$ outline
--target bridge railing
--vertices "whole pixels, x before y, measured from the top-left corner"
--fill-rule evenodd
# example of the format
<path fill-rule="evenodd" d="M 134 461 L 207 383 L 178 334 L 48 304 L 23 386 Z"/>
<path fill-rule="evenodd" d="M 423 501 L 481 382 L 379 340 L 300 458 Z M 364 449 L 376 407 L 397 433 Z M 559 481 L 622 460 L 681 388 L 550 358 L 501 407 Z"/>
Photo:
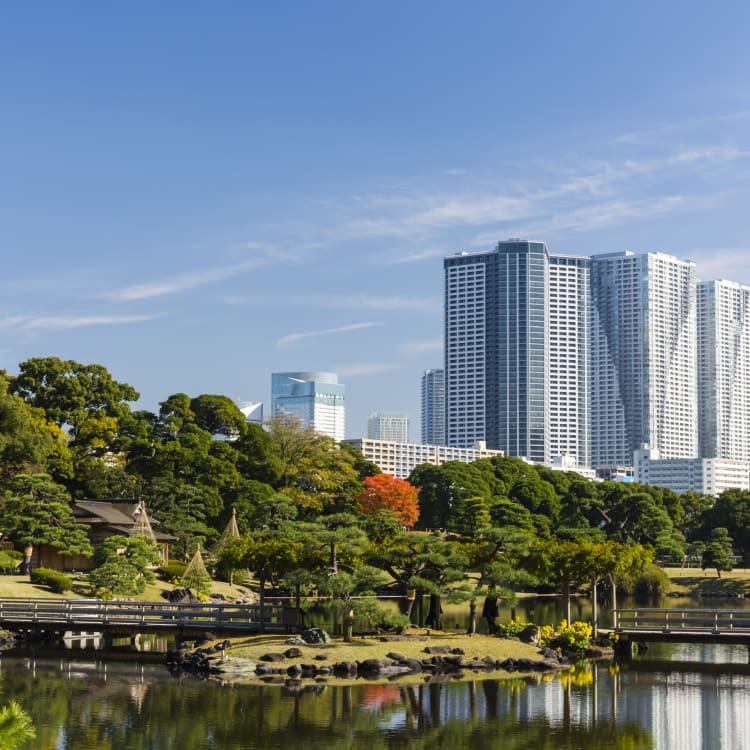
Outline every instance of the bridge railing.
<path fill-rule="evenodd" d="M 642 608 L 638 609 L 618 609 L 614 611 L 614 631 L 653 631 L 670 632 L 677 631 L 715 633 L 731 632 L 736 633 L 750 633 L 750 610 L 681 609 L 667 609 Z"/>
<path fill-rule="evenodd" d="M 56 600 L 48 599 L 0 599 L 0 624 L 59 624 L 113 627 L 119 626 L 128 627 L 146 626 L 165 629 L 184 628 L 195 629 L 224 626 L 243 629 L 283 627 L 283 609 L 282 605 L 266 604 L 261 608 L 258 604 L 138 602 L 113 600 L 109 601 L 85 599 Z"/>

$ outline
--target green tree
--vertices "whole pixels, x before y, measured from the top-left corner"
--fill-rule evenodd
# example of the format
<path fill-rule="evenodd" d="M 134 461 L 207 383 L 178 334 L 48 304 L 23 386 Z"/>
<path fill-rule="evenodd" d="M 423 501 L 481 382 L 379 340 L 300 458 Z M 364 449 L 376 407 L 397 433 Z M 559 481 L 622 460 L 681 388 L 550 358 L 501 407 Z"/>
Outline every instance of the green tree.
<path fill-rule="evenodd" d="M 67 489 L 53 482 L 47 474 L 29 475 L 19 474 L 10 481 L 3 495 L 3 503 L 0 521 L 13 541 L 24 548 L 24 559 L 22 570 L 29 572 L 34 546 L 49 545 L 55 547 L 60 554 L 90 556 L 93 551 L 87 534 L 88 526 L 77 522 L 72 513 Z"/>
<path fill-rule="evenodd" d="M 750 491 L 735 489 L 731 489 L 723 492 L 716 501 L 715 505 L 703 514 L 702 521 L 702 538 L 708 539 L 713 528 L 725 528 L 744 559 L 750 555 Z"/>
<path fill-rule="evenodd" d="M 150 540 L 142 536 L 113 535 L 105 539 L 95 550 L 93 559 L 94 567 L 87 577 L 97 596 L 130 596 L 144 592 L 146 584 L 155 582 L 155 574 L 151 568 L 159 563 L 160 559 Z"/>
<path fill-rule="evenodd" d="M 259 583 L 259 602 L 262 611 L 265 601 L 265 588 L 267 583 L 277 585 L 284 576 L 302 568 L 305 561 L 305 547 L 302 542 L 282 531 L 275 531 L 253 536 L 243 536 L 233 540 L 220 551 L 220 564 L 223 568 L 236 570 L 247 569 L 254 573 Z M 261 630 L 264 623 L 261 619 Z"/>
<path fill-rule="evenodd" d="M 19 397 L 7 393 L 8 377 L 0 375 L 0 481 L 4 481 L 17 473 L 33 473 L 47 470 L 59 477 L 69 477 L 72 472 L 71 457 L 64 434 L 60 428 L 45 419 L 43 411 L 30 406 Z"/>
<path fill-rule="evenodd" d="M 271 441 L 271 448 L 278 474 L 276 485 L 280 492 L 290 497 L 309 515 L 324 512 L 353 510 L 356 504 L 355 497 L 363 489 L 355 465 L 355 456 L 346 449 L 341 449 L 333 439 L 301 425 L 299 420 L 289 416 L 270 419 L 267 424 Z"/>
<path fill-rule="evenodd" d="M 100 450 L 106 450 L 117 429 L 117 420 L 129 411 L 127 403 L 139 399 L 139 393 L 128 384 L 115 381 L 105 367 L 95 364 L 83 364 L 70 360 L 62 360 L 56 357 L 31 358 L 19 364 L 19 374 L 11 379 L 10 392 L 18 395 L 31 405 L 43 409 L 48 419 L 61 426 L 68 425 L 73 444 L 85 444 Z"/>
<path fill-rule="evenodd" d="M 717 577 L 721 578 L 721 571 L 731 571 L 734 567 L 734 561 L 732 540 L 726 528 L 720 527 L 712 530 L 702 555 L 701 562 L 701 566 L 704 570 L 708 568 L 716 569 Z"/>
<path fill-rule="evenodd" d="M 222 435 L 226 437 L 235 439 L 240 437 L 245 429 L 245 418 L 237 405 L 228 396 L 218 395 L 210 395 L 204 394 L 192 399 L 190 403 L 190 408 L 193 413 L 196 424 L 200 427 L 213 435 Z"/>
<path fill-rule="evenodd" d="M 425 464 L 417 466 L 410 474 L 409 481 L 413 486 L 419 487 L 419 500 L 420 516 L 416 526 L 420 529 L 447 529 L 456 510 L 467 497 L 483 497 L 489 500 L 492 496 L 492 492 L 480 468 L 475 465 L 458 462 L 447 462 L 440 466 Z"/>
<path fill-rule="evenodd" d="M 448 541 L 437 536 L 421 533 L 408 532 L 399 535 L 387 546 L 373 552 L 369 557 L 370 563 L 387 571 L 405 591 L 416 590 L 416 598 L 407 597 L 405 604 L 405 614 L 411 616 L 414 600 L 421 601 L 422 595 L 429 594 L 430 604 L 426 624 L 437 629 L 442 629 L 442 610 L 441 599 L 447 589 L 450 602 L 465 601 L 474 597 L 473 589 L 464 581 L 469 561 L 454 542 Z"/>

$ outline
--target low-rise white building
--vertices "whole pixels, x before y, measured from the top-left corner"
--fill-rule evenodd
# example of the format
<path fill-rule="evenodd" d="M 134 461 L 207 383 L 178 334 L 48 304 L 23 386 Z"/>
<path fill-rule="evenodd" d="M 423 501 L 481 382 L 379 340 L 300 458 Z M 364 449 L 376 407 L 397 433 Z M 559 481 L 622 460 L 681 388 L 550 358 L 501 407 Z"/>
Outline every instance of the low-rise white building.
<path fill-rule="evenodd" d="M 644 448 L 634 452 L 635 479 L 637 483 L 668 488 L 679 494 L 691 491 L 718 497 L 724 490 L 736 488 L 744 490 L 750 489 L 750 463 L 742 461 L 714 458 L 678 458 L 660 459 L 655 451 Z"/>
<path fill-rule="evenodd" d="M 344 442 L 352 444 L 362 453 L 365 458 L 374 463 L 384 472 L 398 478 L 406 479 L 417 465 L 425 463 L 439 465 L 451 461 L 469 463 L 482 458 L 504 455 L 503 451 L 487 449 L 485 443 L 481 441 L 469 448 L 417 444 L 368 439 L 352 439 Z"/>

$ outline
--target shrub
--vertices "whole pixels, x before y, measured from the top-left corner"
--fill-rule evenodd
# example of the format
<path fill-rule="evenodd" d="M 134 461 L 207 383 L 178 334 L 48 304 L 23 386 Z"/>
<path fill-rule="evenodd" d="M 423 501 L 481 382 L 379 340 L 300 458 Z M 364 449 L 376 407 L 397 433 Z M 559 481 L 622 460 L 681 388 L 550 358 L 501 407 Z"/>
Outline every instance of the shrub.
<path fill-rule="evenodd" d="M 64 593 L 72 589 L 72 580 L 67 576 L 59 571 L 43 568 L 36 568 L 31 571 L 30 578 L 32 583 L 49 587 L 54 593 Z"/>
<path fill-rule="evenodd" d="M 0 552 L 0 570 L 7 572 L 14 572 L 18 566 L 18 560 L 14 559 L 9 553 L 5 552 Z"/>
<path fill-rule="evenodd" d="M 568 624 L 566 620 L 562 620 L 560 624 L 556 629 L 551 626 L 543 626 L 540 630 L 540 640 L 542 645 L 565 652 L 581 652 L 589 647 L 593 630 L 590 624 L 579 621 Z"/>
<path fill-rule="evenodd" d="M 533 623 L 523 622 L 520 620 L 512 620 L 505 624 L 498 624 L 497 635 L 501 637 L 505 637 L 516 636 L 532 624 Z"/>
<path fill-rule="evenodd" d="M 166 565 L 162 566 L 157 569 L 158 576 L 168 582 L 179 581 L 182 577 L 187 569 L 187 565 L 178 561 L 171 561 Z"/>
<path fill-rule="evenodd" d="M 632 578 L 617 578 L 618 589 L 627 594 L 632 595 L 641 600 L 658 598 L 667 594 L 672 586 L 666 573 L 662 569 L 655 565 L 649 565 L 639 576 Z"/>

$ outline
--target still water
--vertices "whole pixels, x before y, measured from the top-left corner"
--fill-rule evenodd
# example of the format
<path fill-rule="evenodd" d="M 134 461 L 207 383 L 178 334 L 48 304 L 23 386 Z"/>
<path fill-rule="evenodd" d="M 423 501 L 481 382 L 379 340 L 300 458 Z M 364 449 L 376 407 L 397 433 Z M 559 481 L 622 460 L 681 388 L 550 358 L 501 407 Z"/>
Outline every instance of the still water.
<path fill-rule="evenodd" d="M 750 668 L 745 647 L 672 646 L 651 650 L 633 663 L 590 665 L 550 678 L 434 683 L 337 685 L 334 681 L 299 691 L 269 686 L 234 686 L 191 678 L 172 678 L 159 663 L 103 661 L 94 653 L 51 658 L 40 655 L 0 657 L 0 705 L 15 699 L 33 717 L 37 738 L 19 746 L 20 750 L 237 750 L 251 748 L 327 748 L 452 748 L 555 749 L 646 748 L 677 750 L 750 750 Z"/>

